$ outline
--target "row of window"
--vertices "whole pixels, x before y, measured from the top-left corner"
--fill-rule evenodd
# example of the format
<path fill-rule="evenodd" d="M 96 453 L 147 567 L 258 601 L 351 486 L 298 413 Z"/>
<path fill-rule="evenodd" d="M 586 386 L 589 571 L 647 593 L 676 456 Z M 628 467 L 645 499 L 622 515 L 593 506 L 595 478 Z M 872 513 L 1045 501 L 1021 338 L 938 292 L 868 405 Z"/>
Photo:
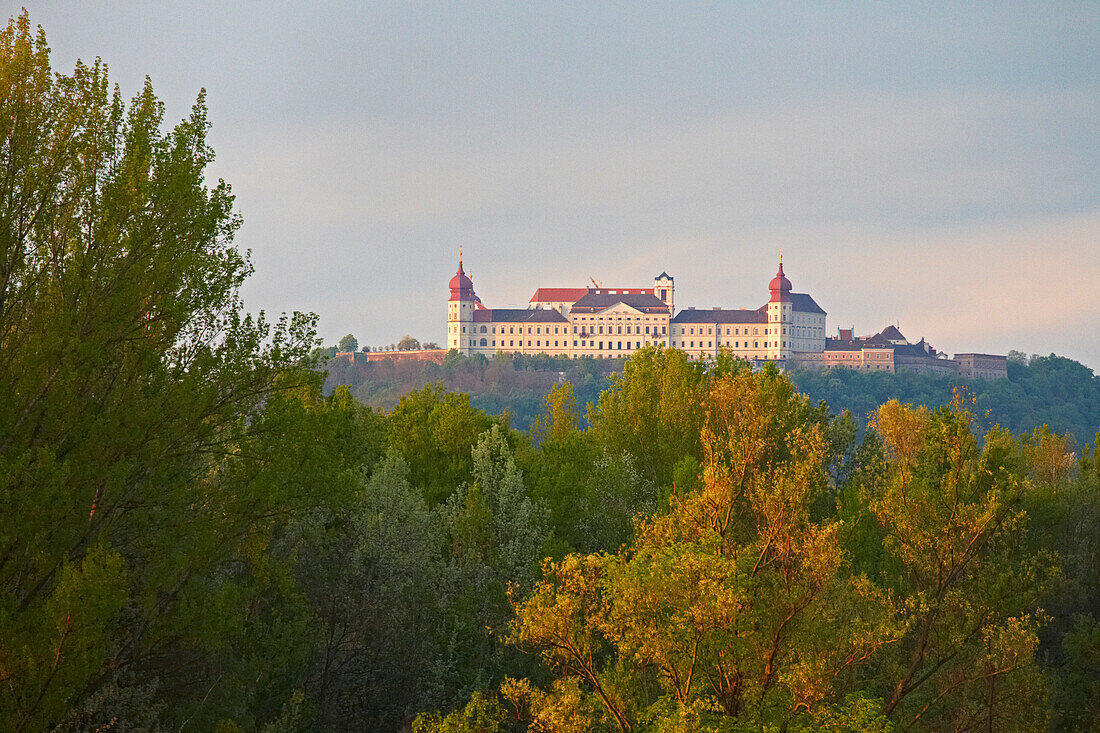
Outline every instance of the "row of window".
<path fill-rule="evenodd" d="M 496 326 L 488 326 L 482 325 L 477 332 L 497 334 Z M 528 326 L 526 334 L 542 335 L 542 327 L 534 327 Z M 624 325 L 608 326 L 607 334 L 613 333 L 612 328 L 616 328 L 619 335 L 624 333 Z M 699 327 L 699 335 L 713 335 L 715 329 Z M 783 327 L 779 329 L 771 329 L 771 332 L 777 335 L 786 335 L 790 329 Z M 643 326 L 637 324 L 633 329 L 634 334 L 643 334 Z M 568 332 L 568 327 L 556 327 L 552 330 L 555 335 L 563 331 Z M 604 326 L 599 324 L 594 332 L 600 334 L 604 334 Z M 732 328 L 732 335 L 741 335 L 741 328 Z M 625 325 L 625 331 L 628 335 L 632 333 L 632 325 Z M 695 327 L 689 327 L 686 335 L 695 335 Z M 660 326 L 660 334 L 667 334 L 667 326 Z M 759 335 L 759 328 L 751 328 L 752 335 Z M 644 326 L 644 334 L 651 334 L 650 326 Z M 516 332 L 514 326 L 508 328 L 507 333 L 512 334 Z M 572 329 L 573 334 L 578 334 L 578 326 L 574 325 Z M 762 335 L 769 335 L 769 327 L 765 327 Z M 727 327 L 724 335 L 731 336 L 731 329 Z M 505 327 L 501 325 L 499 333 L 505 334 Z M 746 326 L 744 335 L 750 335 L 750 329 Z M 657 334 L 657 326 L 653 326 L 652 333 Z M 461 332 L 466 333 L 466 326 L 461 326 Z M 546 329 L 547 336 L 551 333 L 549 325 Z M 585 333 L 584 327 L 580 326 L 580 333 Z M 721 336 L 721 327 L 716 330 Z M 522 325 L 519 329 L 519 333 L 523 333 Z M 684 334 L 683 327 L 679 333 Z M 454 332 L 454 326 L 451 331 Z"/>
<path fill-rule="evenodd" d="M 643 326 L 635 326 L 633 333 L 640 335 L 643 333 Z M 604 334 L 604 326 L 596 326 L 596 330 L 591 333 Z M 624 333 L 623 326 L 617 326 L 617 334 L 621 335 Z M 644 334 L 648 335 L 651 333 L 650 326 L 644 326 Z M 632 334 L 631 326 L 627 324 L 625 333 L 628 335 Z M 660 334 L 667 334 L 667 327 L 661 326 Z M 581 326 L 579 331 L 582 336 L 586 334 L 585 327 Z M 607 335 L 613 334 L 612 326 L 607 326 Z M 573 330 L 574 335 L 578 333 L 578 327 L 574 325 Z M 653 326 L 653 334 L 657 334 L 657 327 Z"/>
<path fill-rule="evenodd" d="M 579 340 L 580 348 L 591 348 L 603 351 L 605 342 L 592 340 Z M 497 347 L 497 341 L 480 338 L 480 345 L 474 341 L 469 342 L 471 347 L 486 347 L 490 346 Z M 696 348 L 696 343 L 693 339 L 689 341 L 671 342 L 671 347 L 688 348 Z M 607 349 L 616 350 L 624 350 L 623 341 L 615 342 L 607 341 Z M 625 350 L 641 349 L 643 344 L 639 341 L 632 346 L 630 341 L 626 341 Z M 713 341 L 704 342 L 700 340 L 698 348 L 713 348 Z M 780 342 L 764 342 L 763 348 L 772 348 L 779 347 Z M 740 341 L 735 341 L 732 348 L 750 348 L 748 340 L 742 347 Z M 507 345 L 502 339 L 499 345 L 513 347 L 517 345 L 514 340 L 508 340 Z M 553 347 L 566 347 L 568 343 L 560 343 L 560 340 L 554 340 Z M 543 347 L 541 340 L 534 340 L 534 347 Z M 758 341 L 754 341 L 751 348 L 761 348 Z M 781 348 L 786 348 L 788 344 L 786 341 L 781 341 Z M 548 339 L 544 347 L 550 348 L 551 344 Z M 531 347 L 533 342 L 528 339 L 526 346 Z M 573 347 L 578 346 L 578 340 L 573 340 Z M 521 339 L 518 345 L 521 349 L 524 345 Z M 841 358 L 851 358 L 844 354 Z M 727 346 L 731 345 L 727 342 Z"/>
<path fill-rule="evenodd" d="M 574 320 L 581 321 L 621 321 L 625 319 L 623 315 L 613 316 L 588 316 L 576 314 L 572 314 Z M 642 320 L 651 322 L 655 321 L 659 322 L 666 317 L 658 316 L 654 317 L 650 316 L 645 317 L 632 315 L 627 315 L 625 318 L 629 320 L 642 321 Z"/>
<path fill-rule="evenodd" d="M 782 341 L 780 342 L 764 342 L 763 348 L 788 348 L 788 341 Z M 677 344 L 674 340 L 671 344 L 673 347 L 686 348 L 696 348 L 695 341 L 681 341 Z M 750 344 L 747 340 L 742 347 L 741 341 L 727 342 L 724 344 L 728 347 L 739 348 L 750 348 Z M 707 341 L 704 346 L 704 341 L 699 341 L 698 348 L 713 348 L 713 341 Z M 751 348 L 761 348 L 759 341 L 753 341 Z"/>
<path fill-rule="evenodd" d="M 606 347 L 604 341 L 595 341 L 579 340 L 580 348 L 590 348 L 602 350 Z M 497 341 L 482 338 L 479 345 L 473 341 L 469 342 L 471 347 L 490 347 L 497 347 Z M 624 350 L 624 346 L 622 341 L 615 342 L 607 341 L 606 348 L 610 350 Z M 641 349 L 643 345 L 641 341 L 635 342 L 626 341 L 625 350 Z M 506 346 L 513 347 L 517 345 L 515 340 L 508 340 L 507 344 L 501 339 L 499 346 L 502 347 Z M 553 340 L 553 347 L 566 347 L 568 343 L 560 343 L 560 340 Z M 534 347 L 543 347 L 541 340 L 534 340 Z M 528 339 L 526 346 L 532 347 L 532 341 Z M 544 347 L 550 348 L 551 344 L 549 339 Z M 578 346 L 578 340 L 573 340 L 573 347 Z M 524 345 L 521 339 L 518 345 L 521 349 Z"/>
<path fill-rule="evenodd" d="M 770 331 L 774 335 L 794 335 L 793 331 L 794 327 L 780 327 L 779 329 L 773 328 Z M 741 329 L 738 327 L 734 327 L 731 334 L 731 327 L 725 327 L 725 335 L 741 335 Z M 699 326 L 699 335 L 713 335 L 715 330 L 710 327 L 704 328 Z M 695 335 L 695 327 L 688 327 L 686 331 L 687 335 Z M 760 335 L 758 326 L 751 329 L 751 335 Z M 744 327 L 744 335 L 750 335 L 750 327 Z M 769 335 L 769 330 L 767 326 L 763 330 L 763 335 Z M 718 327 L 717 331 L 720 336 L 722 328 Z M 681 327 L 681 334 L 685 333 L 683 327 Z"/>
<path fill-rule="evenodd" d="M 496 347 L 498 342 L 492 339 L 491 343 L 485 338 L 481 338 L 480 343 L 481 347 L 491 346 Z M 507 345 L 512 347 L 516 346 L 515 340 L 509 340 Z M 535 340 L 534 346 L 539 347 L 543 346 L 540 340 Z M 555 340 L 552 345 L 559 348 L 559 340 Z M 529 339 L 526 344 L 529 348 L 533 344 Z M 523 341 L 520 339 L 519 347 L 523 348 Z M 548 340 L 544 347 L 550 347 L 550 341 Z M 500 342 L 501 347 L 505 346 L 503 338 Z M 470 344 L 472 347 L 476 345 L 472 340 Z M 565 347 L 565 344 L 560 345 Z"/>
<path fill-rule="evenodd" d="M 475 332 L 497 334 L 496 326 L 488 327 L 483 325 Z M 542 335 L 542 327 L 529 327 L 527 329 L 527 334 Z M 578 326 L 573 326 L 572 330 L 573 334 L 586 334 L 583 325 L 578 332 Z M 554 327 L 553 334 L 559 334 L 559 328 L 568 333 L 568 327 Z M 641 335 L 643 327 L 639 325 L 634 328 L 633 333 Z M 625 334 L 632 335 L 632 327 L 627 324 Z M 647 336 L 651 333 L 650 326 L 644 326 L 644 332 Z M 508 327 L 507 334 L 515 334 L 515 327 Z M 663 326 L 659 329 L 661 334 L 667 334 L 667 327 Z M 604 334 L 604 326 L 598 326 L 598 334 Z M 617 334 L 623 334 L 623 326 L 617 326 Z M 607 334 L 613 334 L 612 326 L 608 326 Z M 501 325 L 499 333 L 504 335 L 505 327 Z M 461 326 L 461 332 L 466 334 L 466 326 Z M 546 334 L 550 335 L 550 327 L 546 326 Z M 657 327 L 653 326 L 653 334 L 657 334 Z M 519 329 L 519 334 L 523 333 L 522 325 Z M 454 332 L 453 326 L 450 332 Z"/>

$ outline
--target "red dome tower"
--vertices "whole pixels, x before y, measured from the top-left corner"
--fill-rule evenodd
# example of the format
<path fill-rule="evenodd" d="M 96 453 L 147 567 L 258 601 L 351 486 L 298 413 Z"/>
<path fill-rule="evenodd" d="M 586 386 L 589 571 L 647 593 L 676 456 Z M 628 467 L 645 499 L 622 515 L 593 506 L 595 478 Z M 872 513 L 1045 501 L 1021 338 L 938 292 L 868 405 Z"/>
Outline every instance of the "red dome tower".
<path fill-rule="evenodd" d="M 468 354 L 473 342 L 473 326 L 474 310 L 481 306 L 474 292 L 472 280 L 465 274 L 462 261 L 462 254 L 460 248 L 458 270 L 449 282 L 450 294 L 448 306 L 448 348 L 456 349 L 461 353 Z"/>
<path fill-rule="evenodd" d="M 782 262 L 782 254 L 780 254 L 779 267 L 776 275 L 770 282 L 769 287 L 771 294 L 770 302 L 789 302 L 791 299 L 790 294 L 792 287 L 790 280 L 784 274 Z"/>
<path fill-rule="evenodd" d="M 780 252 L 779 265 L 776 276 L 769 282 L 770 300 L 766 305 L 767 326 L 764 330 L 764 346 L 767 350 L 765 359 L 784 361 L 792 352 L 793 344 L 794 322 L 792 287 L 790 280 L 784 274 L 782 262 L 782 252 Z"/>
<path fill-rule="evenodd" d="M 460 252 L 458 270 L 449 283 L 451 301 L 470 300 L 474 299 L 473 285 L 472 281 L 465 273 L 463 267 L 461 251 Z"/>

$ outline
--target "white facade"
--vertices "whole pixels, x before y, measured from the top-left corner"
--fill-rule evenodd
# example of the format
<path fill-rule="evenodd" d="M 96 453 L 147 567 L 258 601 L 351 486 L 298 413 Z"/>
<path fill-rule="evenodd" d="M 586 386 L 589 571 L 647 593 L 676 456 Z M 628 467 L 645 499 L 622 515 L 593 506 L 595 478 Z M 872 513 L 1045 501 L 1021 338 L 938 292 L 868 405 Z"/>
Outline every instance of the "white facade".
<path fill-rule="evenodd" d="M 711 359 L 723 349 L 738 357 L 754 360 L 785 361 L 795 353 L 824 350 L 826 313 L 807 294 L 790 294 L 790 285 L 780 270 L 773 282 L 772 301 L 755 310 L 684 310 L 675 315 L 675 282 L 666 272 L 654 279 L 653 288 L 539 288 L 526 309 L 492 309 L 482 306 L 460 264 L 459 271 L 451 281 L 451 299 L 448 306 L 448 346 L 464 354 L 481 354 L 488 357 L 499 351 L 530 354 L 541 353 L 571 357 L 621 358 L 654 343 L 682 350 L 695 359 Z"/>

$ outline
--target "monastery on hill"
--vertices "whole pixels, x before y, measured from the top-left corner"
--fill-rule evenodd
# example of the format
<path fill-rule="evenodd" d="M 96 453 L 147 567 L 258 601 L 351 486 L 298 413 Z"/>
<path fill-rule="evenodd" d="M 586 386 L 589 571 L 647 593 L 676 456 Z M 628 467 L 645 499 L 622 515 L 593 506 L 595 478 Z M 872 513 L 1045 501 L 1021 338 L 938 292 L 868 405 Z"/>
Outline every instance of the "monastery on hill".
<path fill-rule="evenodd" d="M 618 359 L 653 343 L 684 351 L 690 358 L 704 360 L 716 357 L 720 349 L 755 363 L 776 362 L 783 368 L 842 366 L 869 371 L 893 371 L 900 367 L 923 372 L 957 372 L 966 377 L 995 378 L 1007 376 L 1005 356 L 959 353 L 954 360 L 945 358 L 923 341 L 911 345 L 893 325 L 874 337 L 855 338 L 850 330 L 842 330 L 838 339 L 826 337 L 826 312 L 807 293 L 795 293 L 780 260 L 777 273 L 769 284 L 770 300 L 757 309 L 686 309 L 675 313 L 675 279 L 664 272 L 656 277 L 651 288 L 537 288 L 526 309 L 487 308 L 474 291 L 472 280 L 465 274 L 460 253 L 458 270 L 450 282 L 447 347 L 465 355 L 481 354 L 488 357 L 498 352 Z"/>
<path fill-rule="evenodd" d="M 795 293 L 781 266 L 770 284 L 771 300 L 755 310 L 674 310 L 675 279 L 662 271 L 650 288 L 538 288 L 526 309 L 486 308 L 474 292 L 472 280 L 465 274 L 460 256 L 458 271 L 450 282 L 447 344 L 461 353 L 491 355 L 497 351 L 605 358 L 625 357 L 646 345 L 658 344 L 683 350 L 697 360 L 715 356 L 723 346 L 736 356 L 752 360 L 788 361 L 797 352 L 822 352 L 825 342 L 826 314 L 808 294 Z"/>

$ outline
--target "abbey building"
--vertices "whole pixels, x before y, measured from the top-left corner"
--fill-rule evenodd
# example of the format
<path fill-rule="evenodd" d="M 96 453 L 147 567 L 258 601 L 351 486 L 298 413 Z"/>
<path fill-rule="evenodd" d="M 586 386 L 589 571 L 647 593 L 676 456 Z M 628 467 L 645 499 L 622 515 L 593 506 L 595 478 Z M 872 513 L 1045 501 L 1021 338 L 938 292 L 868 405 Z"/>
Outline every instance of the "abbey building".
<path fill-rule="evenodd" d="M 857 370 L 894 372 L 899 369 L 926 373 L 953 374 L 969 378 L 995 379 L 1007 377 L 1005 356 L 973 353 L 957 354 L 952 360 L 923 340 L 911 344 L 894 325 L 873 336 L 855 337 L 852 329 L 839 329 L 837 337 L 827 337 L 826 313 L 809 294 L 794 292 L 780 260 L 777 274 L 768 284 L 769 300 L 756 309 L 675 309 L 675 279 L 663 271 L 649 287 L 537 288 L 526 309 L 487 308 L 474 291 L 472 280 L 465 274 L 460 254 L 458 270 L 450 282 L 447 346 L 462 354 L 490 356 L 497 352 L 619 359 L 653 343 L 681 350 L 694 359 L 706 360 L 717 356 L 720 350 L 757 363 L 774 362 L 783 367 L 819 368 L 840 367 Z"/>
<path fill-rule="evenodd" d="M 487 308 L 474 291 L 472 280 L 465 274 L 460 256 L 458 271 L 450 282 L 448 313 L 448 346 L 465 355 L 480 354 L 491 356 L 494 352 L 543 353 L 571 357 L 620 358 L 653 343 L 676 348 L 699 360 L 714 357 L 721 348 L 733 355 L 750 360 L 788 362 L 801 353 L 821 353 L 826 347 L 826 313 L 809 294 L 793 292 L 780 260 L 778 272 L 769 284 L 770 300 L 756 309 L 686 309 L 675 312 L 675 279 L 663 272 L 654 279 L 652 288 L 538 288 L 525 309 Z"/>

